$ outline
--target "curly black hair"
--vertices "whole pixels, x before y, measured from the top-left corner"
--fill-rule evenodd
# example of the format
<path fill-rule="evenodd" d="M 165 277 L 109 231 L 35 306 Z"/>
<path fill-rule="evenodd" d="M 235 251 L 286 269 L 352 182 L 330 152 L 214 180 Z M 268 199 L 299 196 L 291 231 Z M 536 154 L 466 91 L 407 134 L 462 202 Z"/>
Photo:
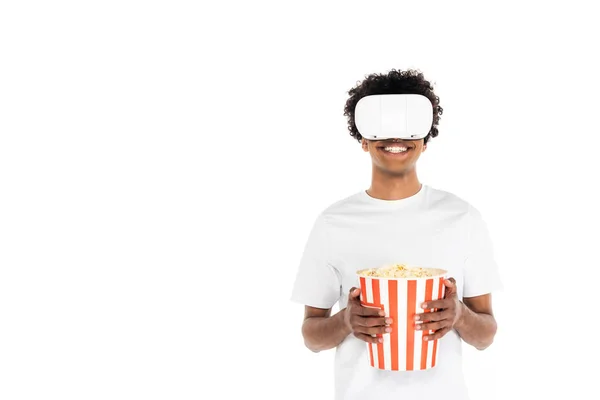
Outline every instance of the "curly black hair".
<path fill-rule="evenodd" d="M 347 116 L 349 133 L 353 137 L 360 143 L 362 139 L 362 135 L 357 130 L 354 119 L 354 114 L 356 105 L 360 99 L 369 95 L 390 94 L 418 94 L 423 95 L 429 99 L 433 106 L 433 121 L 432 128 L 424 140 L 425 145 L 432 138 L 438 136 L 438 131 L 437 127 L 440 117 L 443 113 L 443 109 L 439 104 L 439 98 L 434 92 L 431 84 L 420 71 L 411 69 L 403 71 L 392 69 L 386 74 L 370 74 L 364 80 L 348 91 L 350 96 L 345 105 L 344 112 L 344 116 Z"/>

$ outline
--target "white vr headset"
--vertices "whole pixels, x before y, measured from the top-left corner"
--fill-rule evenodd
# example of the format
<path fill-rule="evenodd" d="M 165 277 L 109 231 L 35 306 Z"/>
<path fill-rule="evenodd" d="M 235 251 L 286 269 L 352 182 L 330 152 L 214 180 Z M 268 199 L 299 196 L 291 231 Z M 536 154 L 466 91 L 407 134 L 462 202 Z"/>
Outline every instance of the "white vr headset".
<path fill-rule="evenodd" d="M 361 98 L 355 108 L 355 124 L 362 137 L 369 140 L 401 139 L 408 140 L 416 140 L 425 138 L 432 128 L 433 118 L 433 108 L 429 99 L 423 95 L 413 94 L 384 94 L 382 95 L 372 95 Z"/>

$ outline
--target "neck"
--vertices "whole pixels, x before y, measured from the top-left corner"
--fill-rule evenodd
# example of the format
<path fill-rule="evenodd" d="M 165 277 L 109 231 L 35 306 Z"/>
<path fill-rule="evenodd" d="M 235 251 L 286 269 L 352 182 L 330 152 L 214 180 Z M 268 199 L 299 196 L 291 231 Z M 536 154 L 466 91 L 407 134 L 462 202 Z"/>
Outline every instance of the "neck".
<path fill-rule="evenodd" d="M 413 196 L 420 191 L 421 186 L 415 170 L 413 170 L 405 174 L 395 175 L 384 174 L 374 168 L 372 176 L 372 182 L 370 187 L 366 192 L 372 197 L 384 200 L 399 200 Z"/>

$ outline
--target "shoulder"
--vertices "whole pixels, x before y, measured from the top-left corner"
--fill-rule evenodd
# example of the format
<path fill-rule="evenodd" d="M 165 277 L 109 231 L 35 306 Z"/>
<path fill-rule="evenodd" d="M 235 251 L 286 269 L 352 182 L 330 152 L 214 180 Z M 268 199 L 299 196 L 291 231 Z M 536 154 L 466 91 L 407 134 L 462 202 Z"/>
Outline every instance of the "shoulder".
<path fill-rule="evenodd" d="M 338 200 L 323 207 L 322 211 L 319 214 L 319 218 L 326 221 L 337 216 L 356 211 L 357 207 L 360 207 L 364 202 L 363 196 L 361 192 L 357 192 L 346 196 Z"/>
<path fill-rule="evenodd" d="M 481 214 L 478 208 L 474 206 L 474 204 L 465 198 L 452 192 L 429 186 L 428 186 L 429 207 L 441 210 L 446 210 L 449 212 L 465 216 L 470 219 L 481 219 Z"/>
<path fill-rule="evenodd" d="M 427 186 L 428 190 L 428 196 L 430 205 L 435 206 L 440 208 L 444 208 L 469 211 L 468 210 L 471 206 L 469 202 L 464 198 L 452 192 L 434 187 L 430 186 Z"/>

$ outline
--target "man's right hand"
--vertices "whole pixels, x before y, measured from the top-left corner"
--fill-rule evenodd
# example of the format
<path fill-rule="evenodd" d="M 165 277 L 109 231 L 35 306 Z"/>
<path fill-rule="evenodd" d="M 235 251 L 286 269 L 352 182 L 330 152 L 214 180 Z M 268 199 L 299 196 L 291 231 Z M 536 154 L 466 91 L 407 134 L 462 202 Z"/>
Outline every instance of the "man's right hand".
<path fill-rule="evenodd" d="M 357 338 L 369 343 L 381 343 L 383 339 L 371 335 L 388 333 L 392 330 L 389 326 L 393 321 L 389 318 L 385 318 L 385 314 L 383 310 L 362 306 L 360 302 L 360 289 L 353 287 L 350 291 L 347 306 L 345 310 L 344 321 L 346 325 Z"/>

